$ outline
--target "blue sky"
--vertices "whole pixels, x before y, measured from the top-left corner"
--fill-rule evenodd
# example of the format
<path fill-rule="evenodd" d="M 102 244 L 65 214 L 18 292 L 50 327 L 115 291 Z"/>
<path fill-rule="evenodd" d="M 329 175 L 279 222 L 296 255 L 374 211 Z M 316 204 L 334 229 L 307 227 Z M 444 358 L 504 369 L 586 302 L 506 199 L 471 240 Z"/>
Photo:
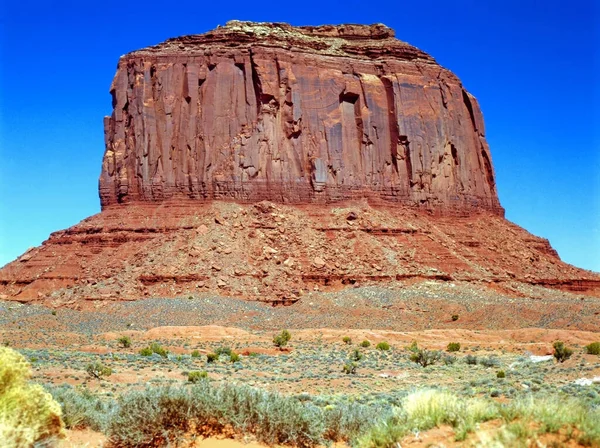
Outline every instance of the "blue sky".
<path fill-rule="evenodd" d="M 0 267 L 47 238 L 51 232 L 66 228 L 99 211 L 97 184 L 103 152 L 103 116 L 111 113 L 111 100 L 108 90 L 120 55 L 183 34 L 203 33 L 232 19 L 260 21 L 281 21 L 299 25 L 334 23 L 384 23 L 396 30 L 397 37 L 426 51 L 459 76 L 468 90 L 478 98 L 484 115 L 502 205 L 506 208 L 506 217 L 538 236 L 548 238 L 565 262 L 600 272 L 600 11 L 595 0 L 415 1 L 298 1 L 294 2 L 118 1 L 55 1 L 3 0 L 0 13 Z"/>

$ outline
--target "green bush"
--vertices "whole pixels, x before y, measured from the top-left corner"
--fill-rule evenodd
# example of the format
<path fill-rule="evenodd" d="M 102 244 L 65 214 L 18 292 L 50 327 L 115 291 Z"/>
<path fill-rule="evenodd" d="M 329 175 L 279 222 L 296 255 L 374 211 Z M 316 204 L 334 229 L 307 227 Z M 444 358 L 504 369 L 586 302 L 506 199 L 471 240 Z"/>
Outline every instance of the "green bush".
<path fill-rule="evenodd" d="M 208 373 L 205 371 L 192 371 L 188 373 L 188 381 L 192 383 L 196 383 L 200 381 L 201 379 L 205 379 L 208 378 Z"/>
<path fill-rule="evenodd" d="M 219 357 L 222 355 L 226 355 L 228 357 L 230 357 L 232 353 L 232 349 L 229 347 L 221 347 L 223 346 L 219 347 L 213 352 Z"/>
<path fill-rule="evenodd" d="M 197 358 L 200 357 L 200 352 L 197 350 L 193 350 L 191 353 L 191 357 L 193 358 Z"/>
<path fill-rule="evenodd" d="M 459 319 L 459 315 L 455 314 L 454 313 L 451 317 L 452 321 L 457 321 Z"/>
<path fill-rule="evenodd" d="M 0 440 L 3 447 L 14 448 L 45 445 L 55 439 L 64 436 L 64 424 L 61 417 L 61 407 L 40 385 L 28 383 L 31 374 L 30 367 L 27 361 L 20 353 L 8 348 L 0 347 Z"/>
<path fill-rule="evenodd" d="M 273 341 L 276 346 L 280 348 L 281 348 L 287 345 L 291 338 L 291 333 L 287 330 L 282 330 L 278 335 L 274 336 Z"/>
<path fill-rule="evenodd" d="M 376 349 L 383 351 L 387 351 L 390 350 L 390 346 L 388 342 L 384 341 L 381 342 L 380 342 L 376 345 Z"/>
<path fill-rule="evenodd" d="M 370 347 L 371 344 L 370 341 L 365 339 L 366 340 L 363 340 L 360 344 L 361 347 L 366 348 Z"/>
<path fill-rule="evenodd" d="M 352 339 L 348 336 L 344 336 L 342 339 L 342 340 L 345 344 L 349 344 L 348 345 L 352 343 Z"/>
<path fill-rule="evenodd" d="M 357 349 L 355 349 L 352 353 L 350 357 L 351 360 L 354 361 L 359 361 L 363 358 L 363 354 Z"/>
<path fill-rule="evenodd" d="M 140 350 L 139 353 L 142 356 L 151 356 L 153 353 L 152 349 L 149 347 L 145 347 Z"/>
<path fill-rule="evenodd" d="M 86 372 L 92 377 L 98 379 L 105 376 L 110 376 L 112 373 L 112 369 L 106 366 L 99 361 L 94 361 L 96 362 L 91 363 L 86 366 Z"/>
<path fill-rule="evenodd" d="M 155 342 L 153 342 L 149 347 L 141 349 L 139 353 L 143 356 L 150 356 L 154 353 L 155 353 L 163 357 L 167 357 L 168 353 L 169 352 L 165 349 L 159 344 Z"/>
<path fill-rule="evenodd" d="M 343 367 L 342 371 L 347 374 L 354 374 L 356 373 L 357 365 L 355 362 L 347 362 Z"/>
<path fill-rule="evenodd" d="M 554 350 L 553 355 L 556 360 L 561 363 L 565 361 L 571 357 L 573 353 L 573 349 L 566 347 L 562 341 L 556 341 L 553 345 Z"/>
<path fill-rule="evenodd" d="M 118 343 L 124 348 L 129 348 L 131 345 L 131 338 L 128 336 L 123 336 L 119 338 L 118 339 Z"/>
<path fill-rule="evenodd" d="M 456 352 L 460 351 L 461 345 L 460 343 L 456 342 L 450 342 L 447 346 L 447 351 L 450 352 Z"/>
<path fill-rule="evenodd" d="M 422 367 L 426 367 L 433 364 L 440 359 L 441 355 L 439 351 L 431 351 L 424 349 L 420 349 L 410 355 L 410 360 L 422 366 Z"/>
<path fill-rule="evenodd" d="M 234 352 L 231 352 L 230 357 L 230 362 L 234 363 L 240 361 L 240 355 Z"/>
<path fill-rule="evenodd" d="M 213 363 L 217 361 L 219 357 L 216 353 L 210 353 L 208 354 L 207 355 L 207 363 Z"/>
<path fill-rule="evenodd" d="M 504 370 L 500 370 L 501 371 L 498 371 L 496 376 L 498 377 L 496 378 L 505 378 L 506 376 L 505 372 Z"/>
<path fill-rule="evenodd" d="M 585 352 L 588 354 L 596 355 L 600 355 L 600 342 L 594 342 L 585 346 Z"/>
<path fill-rule="evenodd" d="M 410 345 L 406 347 L 406 350 L 413 353 L 418 351 L 419 349 L 417 342 L 418 341 L 413 340 Z"/>

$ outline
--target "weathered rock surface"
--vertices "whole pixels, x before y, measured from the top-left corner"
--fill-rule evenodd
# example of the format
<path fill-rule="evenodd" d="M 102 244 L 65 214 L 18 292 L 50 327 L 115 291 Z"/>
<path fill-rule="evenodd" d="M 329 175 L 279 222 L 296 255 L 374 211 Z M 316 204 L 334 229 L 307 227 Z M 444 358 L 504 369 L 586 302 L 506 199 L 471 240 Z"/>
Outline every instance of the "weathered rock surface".
<path fill-rule="evenodd" d="M 464 89 L 459 79 L 424 52 L 394 38 L 394 31 L 382 25 L 351 25 L 307 27 L 234 21 L 203 35 L 184 36 L 122 56 L 111 89 L 114 113 L 105 119 L 106 150 L 100 180 L 100 198 L 103 207 L 125 202 L 156 202 L 171 198 L 226 199 L 251 202 L 265 200 L 288 203 L 328 203 L 345 199 L 367 198 L 420 206 L 439 211 L 467 213 L 484 208 L 503 215 L 498 199 L 490 153 L 486 142 L 482 116 L 476 99 Z"/>
<path fill-rule="evenodd" d="M 552 292 L 541 287 L 600 297 L 600 276 L 563 263 L 546 240 L 534 236 L 503 218 L 486 212 L 466 217 L 444 217 L 393 205 L 372 207 L 364 202 L 301 206 L 270 203 L 242 204 L 220 201 L 205 203 L 190 200 L 185 202 L 166 201 L 160 204 L 134 204 L 109 208 L 69 229 L 54 233 L 41 247 L 35 248 L 0 270 L 0 293 L 14 301 L 49 301 L 54 304 L 78 306 L 90 300 L 130 300 L 148 297 L 177 297 L 209 293 L 282 304 L 293 303 L 315 289 L 328 291 L 356 285 L 385 284 L 402 285 L 408 282 L 443 281 L 450 283 L 484 285 L 518 297 L 544 298 Z M 347 220 L 352 213 L 357 219 Z"/>

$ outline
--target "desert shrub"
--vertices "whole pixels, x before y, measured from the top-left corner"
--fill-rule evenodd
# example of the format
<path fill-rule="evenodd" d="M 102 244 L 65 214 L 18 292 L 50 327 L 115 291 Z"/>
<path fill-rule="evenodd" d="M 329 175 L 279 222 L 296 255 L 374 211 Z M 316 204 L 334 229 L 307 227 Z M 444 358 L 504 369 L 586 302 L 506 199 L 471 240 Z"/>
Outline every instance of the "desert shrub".
<path fill-rule="evenodd" d="M 25 447 L 37 445 L 39 446 L 56 438 L 64 436 L 64 424 L 61 418 L 61 407 L 40 385 L 28 383 L 31 373 L 29 364 L 21 354 L 9 348 L 0 347 L 0 440 L 3 447 L 12 448 Z"/>
<path fill-rule="evenodd" d="M 573 349 L 566 347 L 562 341 L 556 341 L 553 345 L 554 350 L 553 355 L 556 360 L 561 363 L 565 361 L 571 357 L 573 353 Z"/>
<path fill-rule="evenodd" d="M 62 417 L 66 427 L 70 429 L 77 428 L 90 428 L 96 431 L 104 432 L 116 406 L 116 402 L 113 400 L 102 399 L 87 389 L 75 388 L 69 385 L 64 385 L 60 386 L 45 386 L 56 401 L 60 404 L 62 411 Z"/>
<path fill-rule="evenodd" d="M 354 374 L 356 373 L 357 365 L 355 362 L 348 362 L 344 364 L 342 371 L 347 374 Z"/>
<path fill-rule="evenodd" d="M 119 338 L 118 339 L 118 343 L 124 348 L 129 348 L 131 345 L 131 338 L 128 336 L 123 336 Z"/>
<path fill-rule="evenodd" d="M 442 362 L 446 365 L 452 365 L 456 363 L 457 359 L 457 357 L 452 355 L 444 355 L 442 358 Z"/>
<path fill-rule="evenodd" d="M 192 371 L 188 373 L 187 377 L 189 382 L 196 383 L 202 379 L 204 379 L 208 378 L 208 373 L 205 371 Z"/>
<path fill-rule="evenodd" d="M 274 336 L 273 341 L 276 346 L 280 348 L 286 346 L 290 340 L 291 339 L 291 335 L 289 331 L 287 330 L 282 330 L 278 335 Z"/>
<path fill-rule="evenodd" d="M 505 371 L 503 370 L 499 370 L 501 371 L 498 371 L 496 375 L 498 379 L 499 378 L 505 378 L 506 376 Z"/>
<path fill-rule="evenodd" d="M 150 356 L 155 353 L 161 356 L 166 358 L 169 352 L 165 349 L 159 344 L 155 342 L 154 342 L 147 347 L 140 350 L 140 355 L 145 356 Z"/>
<path fill-rule="evenodd" d="M 487 356 L 489 357 L 484 357 L 478 360 L 479 364 L 489 368 L 490 367 L 498 367 L 500 364 L 499 360 L 496 357 L 492 356 Z"/>
<path fill-rule="evenodd" d="M 155 353 L 161 356 L 166 358 L 169 352 L 158 343 L 154 342 L 149 346 L 153 353 Z"/>
<path fill-rule="evenodd" d="M 439 351 L 431 351 L 424 349 L 420 349 L 410 355 L 410 360 L 422 366 L 422 367 L 426 367 L 433 364 L 440 359 L 441 355 Z"/>
<path fill-rule="evenodd" d="M 214 352 L 219 358 L 221 355 L 225 355 L 228 357 L 230 357 L 232 353 L 232 349 L 230 347 L 226 347 L 220 346 L 222 347 L 218 347 Z"/>
<path fill-rule="evenodd" d="M 594 342 L 585 346 L 585 352 L 588 354 L 596 355 L 600 355 L 600 342 Z"/>
<path fill-rule="evenodd" d="M 210 353 L 208 354 L 207 355 L 207 363 L 213 363 L 217 361 L 219 357 L 216 353 Z"/>
<path fill-rule="evenodd" d="M 459 319 L 459 315 L 455 314 L 454 313 L 451 317 L 452 321 L 457 321 Z"/>
<path fill-rule="evenodd" d="M 418 341 L 413 340 L 410 345 L 406 347 L 406 350 L 410 352 L 417 352 L 419 349 L 417 342 Z"/>
<path fill-rule="evenodd" d="M 112 442 L 119 447 L 130 447 L 174 445 L 192 431 L 199 435 L 208 435 L 217 433 L 227 426 L 236 434 L 252 434 L 259 441 L 270 445 L 279 444 L 295 445 L 302 447 L 313 447 L 323 442 L 324 425 L 323 412 L 315 405 L 302 403 L 297 399 L 248 387 L 228 384 L 223 386 L 214 387 L 208 382 L 200 381 L 188 389 L 171 387 L 149 388 L 143 391 L 133 391 L 119 399 L 119 408 L 112 419 L 107 431 Z"/>
<path fill-rule="evenodd" d="M 383 351 L 387 351 L 390 350 L 390 346 L 388 342 L 384 341 L 381 342 L 380 342 L 376 345 L 376 349 Z"/>
<path fill-rule="evenodd" d="M 450 352 L 457 352 L 460 350 L 461 346 L 461 344 L 457 342 L 450 342 L 447 346 L 447 351 Z"/>
<path fill-rule="evenodd" d="M 342 339 L 342 340 L 345 344 L 349 344 L 348 345 L 352 343 L 352 339 L 348 336 L 344 336 Z"/>
<path fill-rule="evenodd" d="M 51 314 L 52 316 L 56 316 L 57 315 L 57 311 L 56 310 L 52 310 Z"/>
<path fill-rule="evenodd" d="M 91 363 L 86 366 L 86 372 L 92 377 L 98 379 L 105 376 L 110 376 L 112 373 L 112 369 L 99 361 L 94 361 L 96 362 Z"/>
<path fill-rule="evenodd" d="M 200 356 L 200 352 L 197 350 L 193 350 L 191 353 L 191 357 L 194 358 L 199 358 Z"/>
<path fill-rule="evenodd" d="M 240 361 L 240 355 L 234 352 L 231 352 L 230 357 L 230 362 L 234 363 Z"/>
<path fill-rule="evenodd" d="M 366 340 L 363 340 L 360 344 L 361 347 L 366 348 L 370 347 L 371 344 L 370 341 L 365 339 Z"/>
<path fill-rule="evenodd" d="M 355 349 L 350 356 L 350 359 L 353 361 L 359 361 L 363 358 L 363 354 L 357 349 Z"/>
<path fill-rule="evenodd" d="M 471 355 L 470 354 L 466 356 L 465 357 L 464 359 L 466 364 L 471 365 L 476 365 L 478 362 L 477 356 Z"/>

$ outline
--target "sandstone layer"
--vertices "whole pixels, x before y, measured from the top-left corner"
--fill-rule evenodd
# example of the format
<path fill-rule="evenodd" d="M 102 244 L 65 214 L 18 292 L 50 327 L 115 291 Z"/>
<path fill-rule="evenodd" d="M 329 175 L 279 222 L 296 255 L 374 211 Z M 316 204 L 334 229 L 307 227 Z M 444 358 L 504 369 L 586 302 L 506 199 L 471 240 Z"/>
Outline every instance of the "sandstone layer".
<path fill-rule="evenodd" d="M 102 206 L 134 202 L 157 202 L 173 198 L 202 200 L 221 199 L 254 202 L 262 200 L 289 203 L 327 203 L 349 199 L 368 198 L 424 207 L 435 211 L 464 213 L 484 209 L 503 215 L 497 195 L 491 157 L 486 141 L 482 115 L 476 99 L 464 89 L 459 79 L 424 52 L 394 38 L 394 31 L 383 25 L 351 25 L 308 27 L 233 21 L 208 33 L 181 37 L 121 56 L 111 89 L 114 111 L 105 121 L 106 150 L 99 185 Z"/>
<path fill-rule="evenodd" d="M 271 203 L 239 204 L 222 201 L 200 204 L 194 201 L 185 203 L 168 201 L 161 204 L 134 204 L 122 207 L 111 207 L 71 228 L 54 233 L 41 247 L 32 249 L 0 271 L 0 292 L 6 298 L 23 302 L 40 300 L 58 305 L 80 306 L 85 302 L 129 300 L 151 297 L 184 297 L 211 294 L 290 305 L 314 290 L 334 291 L 356 285 L 404 285 L 415 282 L 440 281 L 459 285 L 472 284 L 499 289 L 509 296 L 542 298 L 551 293 L 546 288 L 558 289 L 586 296 L 600 296 L 600 276 L 563 263 L 546 240 L 534 236 L 497 215 L 482 213 L 466 217 L 446 217 L 394 206 L 372 208 L 366 203 L 294 206 Z"/>

